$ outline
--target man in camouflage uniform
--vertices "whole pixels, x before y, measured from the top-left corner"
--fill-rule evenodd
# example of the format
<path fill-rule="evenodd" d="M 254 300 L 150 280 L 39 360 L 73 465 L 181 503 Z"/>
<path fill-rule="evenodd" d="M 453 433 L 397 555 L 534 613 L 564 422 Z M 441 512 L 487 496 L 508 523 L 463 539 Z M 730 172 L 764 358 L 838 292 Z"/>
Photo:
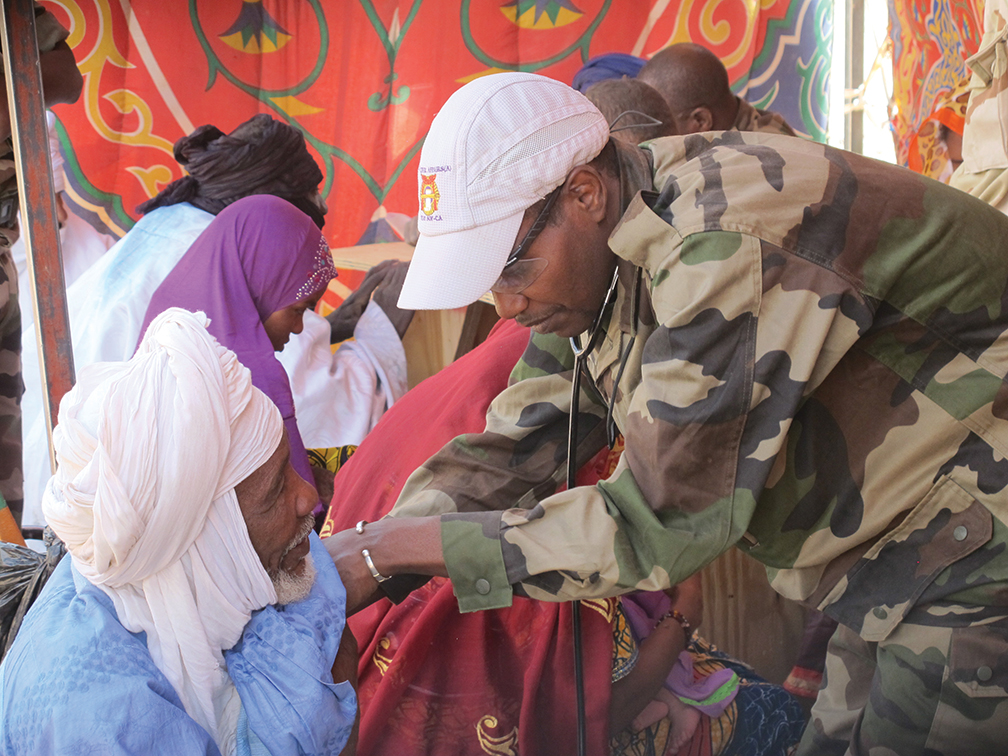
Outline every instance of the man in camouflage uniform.
<path fill-rule="evenodd" d="M 0 177 L 0 493 L 20 525 L 23 499 L 23 471 L 21 420 L 21 400 L 23 389 L 21 370 L 21 307 L 18 288 L 18 273 L 11 254 L 11 246 L 19 239 L 18 218 L 18 191 L 11 137 L 11 127 L 3 71 L 0 69 Z M 81 91 L 82 79 L 66 41 L 68 33 L 51 13 L 36 4 L 35 21 L 46 105 L 76 101 Z"/>
<path fill-rule="evenodd" d="M 995 207 L 1004 213 L 1008 213 L 1008 0 L 988 0 L 984 5 L 983 37 L 977 53 L 965 61 L 971 71 L 970 94 L 962 137 L 962 162 L 949 181 L 950 185 L 968 193 Z"/>
<path fill-rule="evenodd" d="M 694 43 L 679 43 L 668 47 L 655 54 L 641 69 L 637 77 L 657 90 L 666 100 L 672 111 L 677 132 L 682 135 L 715 130 L 735 130 L 747 132 L 777 133 L 794 136 L 796 134 L 779 113 L 757 109 L 731 91 L 727 70 L 718 57 L 710 50 Z"/>
<path fill-rule="evenodd" d="M 537 330 L 506 391 L 493 403 L 484 434 L 457 438 L 409 479 L 391 518 L 328 540 L 353 607 L 376 595 L 376 580 L 412 573 L 450 575 L 462 611 L 506 606 L 514 593 L 554 601 L 663 589 L 691 575 L 733 545 L 766 563 L 772 584 L 783 595 L 824 611 L 843 625 L 832 642 L 825 684 L 800 750 L 801 754 L 991 753 L 1008 741 L 1008 313 L 1008 219 L 978 201 L 911 172 L 801 139 L 730 131 L 659 139 L 642 149 L 611 142 L 590 123 L 572 135 L 576 96 L 551 98 L 559 84 L 526 73 L 479 79 L 453 95 L 433 124 L 420 163 L 440 168 L 440 221 L 425 224 L 403 292 L 404 306 L 455 306 L 490 279 L 499 312 Z M 615 270 L 615 301 L 601 314 L 602 336 L 587 360 L 588 386 L 582 385 L 578 457 L 587 459 L 618 428 L 627 448 L 613 476 L 595 486 L 554 493 L 564 460 L 573 361 L 565 337 L 588 329 Z M 493 267 L 473 236 L 489 228 L 489 247 L 506 237 L 481 184 L 502 164 L 511 174 L 498 196 L 534 197 L 511 238 L 521 240 L 536 224 L 542 205 L 533 201 L 559 182 L 554 206 L 533 242 L 519 245 L 527 279 L 522 287 L 503 264 L 515 242 L 510 240 Z M 445 132 L 483 145 L 485 121 L 524 108 L 527 138 L 477 160 L 456 145 L 439 155 Z M 438 225 L 466 212 L 466 201 L 479 223 L 440 234 Z M 594 150 L 567 150 L 569 167 L 558 168 L 557 150 L 577 140 L 594 142 Z M 458 237 L 467 243 L 472 266 L 463 270 L 449 245 Z M 534 112 L 559 113 L 534 134 Z M 396 598 L 399 578 L 383 585 Z M 486 105 L 507 98 L 498 112 Z"/>

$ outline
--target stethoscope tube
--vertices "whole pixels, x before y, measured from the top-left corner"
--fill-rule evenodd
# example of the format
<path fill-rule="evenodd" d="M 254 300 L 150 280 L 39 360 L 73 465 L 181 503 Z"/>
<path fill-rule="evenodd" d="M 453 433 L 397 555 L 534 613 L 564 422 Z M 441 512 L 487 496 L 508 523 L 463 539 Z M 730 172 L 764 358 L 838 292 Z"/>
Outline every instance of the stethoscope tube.
<path fill-rule="evenodd" d="M 581 602 L 576 600 L 572 604 L 572 623 L 577 720 L 577 756 L 586 756 L 586 717 L 583 672 L 583 654 L 581 612 Z M 585 351 L 579 354 L 575 352 L 574 374 L 572 380 L 572 395 L 569 422 L 567 471 L 567 489 L 571 490 L 575 486 L 576 466 L 576 456 L 577 422 L 579 399 L 580 379 Z"/>
<path fill-rule="evenodd" d="M 604 315 L 616 291 L 618 280 L 618 269 L 614 275 L 605 299 L 590 329 L 587 343 L 582 347 L 577 337 L 571 337 L 570 342 L 575 359 L 573 371 L 568 433 L 568 450 L 566 484 L 569 491 L 576 486 L 577 458 L 577 435 L 581 376 L 584 369 L 584 363 L 587 356 L 594 348 L 598 340 Z M 583 650 L 581 612 L 581 601 L 572 601 L 572 623 L 577 721 L 577 756 L 586 756 L 586 716 L 583 671 Z"/>
<path fill-rule="evenodd" d="M 569 491 L 575 487 L 578 470 L 578 410 L 581 398 L 581 376 L 585 369 L 585 361 L 595 348 L 602 331 L 602 322 L 613 299 L 619 279 L 619 269 L 613 271 L 613 280 L 591 327 L 588 332 L 588 341 L 583 348 L 579 337 L 571 338 L 571 348 L 574 352 L 574 375 L 571 379 L 571 416 L 568 425 L 568 470 L 566 476 Z M 571 623 L 574 636 L 574 678 L 578 709 L 578 756 L 586 756 L 588 745 L 588 730 L 585 709 L 585 671 L 581 624 L 581 601 L 575 601 L 572 608 Z M 616 391 L 637 337 L 637 325 L 640 319 L 640 299 L 641 271 L 638 267 L 633 287 L 633 324 L 630 339 L 620 358 L 620 364 L 606 413 L 606 436 L 611 450 L 615 444 L 616 428 L 612 413 L 616 402 Z"/>

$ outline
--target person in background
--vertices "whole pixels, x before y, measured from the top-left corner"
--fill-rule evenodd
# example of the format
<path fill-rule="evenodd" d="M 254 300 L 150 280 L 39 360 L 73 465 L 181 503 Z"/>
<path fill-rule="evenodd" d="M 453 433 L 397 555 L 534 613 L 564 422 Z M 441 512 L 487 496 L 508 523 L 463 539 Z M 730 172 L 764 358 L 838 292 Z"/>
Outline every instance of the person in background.
<path fill-rule="evenodd" d="M 308 448 L 327 449 L 359 444 L 386 410 L 407 392 L 406 358 L 402 339 L 413 318 L 413 311 L 399 309 L 396 304 L 408 267 L 406 262 L 387 260 L 369 269 L 359 286 L 332 312 L 323 319 L 313 311 L 305 312 L 303 333 L 294 335 L 278 357 L 288 374 L 298 410 L 302 435 Z"/>
<path fill-rule="evenodd" d="M 18 272 L 11 249 L 19 236 L 18 221 L 18 191 L 12 142 L 7 90 L 4 74 L 0 70 L 0 140 L 4 140 L 0 152 L 0 492 L 16 522 L 21 523 L 24 494 L 24 460 L 22 446 L 22 397 L 24 382 L 22 378 L 22 302 L 25 292 L 20 292 L 18 286 Z M 69 33 L 48 10 L 35 4 L 35 23 L 45 106 L 75 102 L 80 95 L 83 80 L 66 40 Z"/>
<path fill-rule="evenodd" d="M 243 197 L 264 193 L 283 198 L 302 210 L 321 230 L 327 208 L 317 189 L 323 176 L 298 129 L 260 113 L 226 134 L 210 124 L 175 142 L 174 155 L 187 173 L 138 209 L 145 214 L 108 253 L 68 288 L 67 299 L 76 368 L 99 361 L 127 360 L 133 352 L 153 293 L 219 211 Z M 370 427 L 372 418 L 406 391 L 406 364 L 397 325 L 391 322 L 386 312 L 401 321 L 403 314 L 395 308 L 391 294 L 371 303 L 372 294 L 397 284 L 386 269 L 374 274 L 345 310 L 332 313 L 332 324 L 309 310 L 304 317 L 306 334 L 294 336 L 281 358 L 289 376 L 297 405 L 310 418 L 337 418 L 337 423 L 321 422 L 305 428 L 309 446 L 326 447 L 358 443 Z M 50 474 L 46 425 L 40 399 L 25 407 L 26 495 L 24 525 L 42 526 L 40 501 Z M 330 352 L 332 330 L 355 333 L 353 348 Z M 25 381 L 41 385 L 37 356 L 33 351 L 25 358 Z M 345 423 L 350 432 L 339 433 L 339 423 Z M 34 340 L 34 328 L 24 338 Z"/>
<path fill-rule="evenodd" d="M 54 126 L 55 117 L 51 111 L 46 113 L 49 130 L 49 149 L 56 203 L 65 286 L 69 286 L 114 245 L 115 239 L 94 229 L 88 222 L 76 213 L 66 199 L 63 160 Z M 18 291 L 20 292 L 23 354 L 24 393 L 21 401 L 23 417 L 28 418 L 21 429 L 23 441 L 35 412 L 40 410 L 44 398 L 42 385 L 38 377 L 38 355 L 35 340 L 33 295 L 31 289 L 25 244 L 22 236 L 12 246 L 12 256 L 18 271 Z M 30 461 L 25 465 L 26 470 L 33 468 Z"/>
<path fill-rule="evenodd" d="M 302 331 L 304 314 L 313 308 L 336 272 L 327 244 L 312 220 L 292 204 L 271 195 L 255 195 L 238 200 L 220 212 L 153 293 L 141 329 L 141 334 L 161 312 L 174 307 L 203 312 L 209 317 L 209 332 L 251 371 L 252 382 L 278 406 L 289 438 L 291 465 L 307 481 L 313 484 L 314 478 L 295 416 L 295 406 L 288 377 L 274 354 L 281 351 L 292 335 Z"/>
<path fill-rule="evenodd" d="M 670 108 L 658 92 L 640 80 L 623 78 L 605 80 L 591 86 L 585 94 L 592 103 L 596 105 L 609 124 L 611 133 L 617 138 L 635 144 L 676 133 Z"/>
<path fill-rule="evenodd" d="M 118 241 L 112 236 L 99 232 L 73 210 L 73 205 L 66 199 L 66 182 L 63 166 L 64 162 L 55 128 L 55 115 L 49 110 L 46 114 L 49 137 L 49 151 L 56 202 L 57 219 L 59 223 L 60 243 L 64 275 L 64 286 L 69 287 Z M 22 310 L 22 332 L 32 327 L 34 322 L 34 314 L 31 302 L 30 282 L 24 238 L 20 237 L 12 247 L 12 255 L 19 271 L 18 284 L 24 303 Z M 26 382 L 26 394 L 40 387 L 34 387 Z"/>
<path fill-rule="evenodd" d="M 762 132 L 795 136 L 795 132 L 778 113 L 757 109 L 731 91 L 727 70 L 718 57 L 708 49 L 694 43 L 679 43 L 666 48 L 655 54 L 641 69 L 636 77 L 652 86 L 664 97 L 672 111 L 676 132 L 681 135 L 709 131 L 736 130 L 746 132 Z"/>
<path fill-rule="evenodd" d="M 572 86 L 575 90 L 585 94 L 594 85 L 604 80 L 636 77 L 646 62 L 643 58 L 620 52 L 612 52 L 590 58 L 575 75 L 572 81 Z"/>
<path fill-rule="evenodd" d="M 207 332 L 207 317 L 174 308 L 155 318 L 131 361 L 88 365 L 61 402 L 54 442 L 59 463 L 43 503 L 47 519 L 68 550 L 32 607 L 0 668 L 0 755 L 9 756 L 91 754 L 338 754 L 350 738 L 356 711 L 353 673 L 357 655 L 350 633 L 343 633 L 345 596 L 339 575 L 312 530 L 315 492 L 291 467 L 285 425 L 274 403 L 254 385 L 249 371 Z"/>
<path fill-rule="evenodd" d="M 978 52 L 965 61 L 972 74 L 969 85 L 970 94 L 964 121 L 961 150 L 962 162 L 952 175 L 949 184 L 1008 214 L 1008 76 L 1008 0 L 992 0 L 984 5 L 983 35 Z"/>

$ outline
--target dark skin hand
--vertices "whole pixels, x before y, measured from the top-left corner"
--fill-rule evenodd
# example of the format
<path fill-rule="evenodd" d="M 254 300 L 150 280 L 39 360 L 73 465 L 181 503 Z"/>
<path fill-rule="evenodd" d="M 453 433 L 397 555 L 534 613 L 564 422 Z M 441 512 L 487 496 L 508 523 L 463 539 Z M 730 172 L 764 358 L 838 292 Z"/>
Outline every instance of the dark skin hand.
<path fill-rule="evenodd" d="M 336 658 L 332 668 L 333 682 L 338 683 L 344 681 L 350 682 L 355 691 L 358 687 L 358 663 L 359 653 L 356 639 L 349 627 L 345 626 Z M 341 752 L 341 756 L 353 756 L 356 750 L 359 735 L 360 711 L 358 707 L 353 728 L 349 739 L 345 747 Z"/>
<path fill-rule="evenodd" d="M 673 618 L 665 619 L 647 638 L 640 643 L 638 661 L 629 674 L 612 685 L 610 712 L 610 734 L 615 735 L 627 728 L 652 700 L 657 697 L 676 660 L 686 644 L 685 634 L 680 624 Z M 687 618 L 694 629 L 699 625 L 702 612 L 702 583 L 699 575 L 695 575 L 666 591 L 672 602 L 671 606 Z"/>
<path fill-rule="evenodd" d="M 386 260 L 371 268 L 358 288 L 348 296 L 340 306 L 326 317 L 330 324 L 331 330 L 331 343 L 336 344 L 352 337 L 357 323 L 368 305 L 372 295 L 385 278 L 391 267 L 398 263 L 394 260 Z"/>
<path fill-rule="evenodd" d="M 353 528 L 339 532 L 323 541 L 338 570 L 347 594 L 346 612 L 348 617 L 369 605 L 383 595 L 366 565 L 361 552 L 365 548 L 369 549 L 376 568 L 381 575 L 388 576 L 405 573 L 448 577 L 442 550 L 440 517 L 399 519 L 387 517 L 380 521 L 367 524 L 363 534 L 358 534 Z"/>

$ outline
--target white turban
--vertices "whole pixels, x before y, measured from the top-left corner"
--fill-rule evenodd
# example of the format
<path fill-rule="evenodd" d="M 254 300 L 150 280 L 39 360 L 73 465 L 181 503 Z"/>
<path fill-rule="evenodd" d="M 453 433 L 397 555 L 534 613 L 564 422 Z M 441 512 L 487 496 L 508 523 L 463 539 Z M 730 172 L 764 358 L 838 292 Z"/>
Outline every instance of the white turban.
<path fill-rule="evenodd" d="M 59 468 L 47 486 L 42 506 L 47 522 L 64 542 L 77 570 L 111 597 L 121 623 L 132 632 L 144 631 L 153 661 L 176 689 L 188 714 L 212 735 L 225 755 L 233 750 L 240 700 L 227 672 L 222 651 L 234 647 L 253 611 L 276 602 L 275 589 L 251 543 L 233 488 L 272 456 L 282 439 L 283 423 L 276 406 L 251 383 L 250 372 L 206 331 L 207 317 L 173 307 L 152 321 L 135 356 L 127 363 L 99 363 L 83 368 L 75 387 L 62 399 L 54 441 Z"/>

